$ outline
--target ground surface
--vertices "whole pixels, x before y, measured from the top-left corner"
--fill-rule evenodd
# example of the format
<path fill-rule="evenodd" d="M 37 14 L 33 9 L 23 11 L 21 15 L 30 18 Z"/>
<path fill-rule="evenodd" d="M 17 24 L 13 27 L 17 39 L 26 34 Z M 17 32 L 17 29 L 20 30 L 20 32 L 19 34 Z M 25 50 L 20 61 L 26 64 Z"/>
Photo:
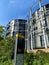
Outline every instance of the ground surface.
<path fill-rule="evenodd" d="M 48 52 L 49 54 L 49 48 L 45 49 L 40 49 L 28 50 L 30 51 L 27 50 L 28 53 L 33 53 L 34 52 L 35 53 L 39 50 L 43 51 L 47 53 Z"/>

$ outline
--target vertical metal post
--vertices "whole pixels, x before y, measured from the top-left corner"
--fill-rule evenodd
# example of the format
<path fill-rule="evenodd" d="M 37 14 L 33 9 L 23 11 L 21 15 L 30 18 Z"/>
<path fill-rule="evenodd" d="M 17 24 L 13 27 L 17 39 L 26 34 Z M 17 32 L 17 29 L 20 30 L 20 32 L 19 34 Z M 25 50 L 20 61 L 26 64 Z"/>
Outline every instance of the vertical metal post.
<path fill-rule="evenodd" d="M 15 47 L 14 56 L 14 65 L 16 65 L 16 60 L 17 56 L 16 58 L 17 54 L 17 48 L 18 38 L 16 37 Z M 19 23 L 17 19 L 17 33 L 19 30 Z"/>
<path fill-rule="evenodd" d="M 24 65 L 24 46 L 25 48 L 24 36 L 19 34 L 19 21 L 17 22 L 18 26 L 17 24 L 18 30 L 17 29 L 18 33 L 16 35 L 16 40 L 15 47 L 14 60 L 14 65 L 20 65 L 18 64 L 23 65 Z M 21 41 L 20 42 L 20 40 L 21 40 Z"/>
<path fill-rule="evenodd" d="M 27 16 L 27 44 L 28 50 L 30 50 L 30 46 L 29 39 L 29 33 L 30 35 L 29 30 L 29 16 Z"/>
<path fill-rule="evenodd" d="M 27 45 L 26 40 L 27 42 L 26 38 L 27 30 L 26 25 L 27 27 L 27 22 L 25 22 L 25 48 L 27 51 Z"/>
<path fill-rule="evenodd" d="M 40 9 L 40 14 L 41 20 L 42 25 L 43 33 L 44 38 L 45 48 L 47 48 L 46 39 L 45 33 L 45 29 L 43 25 L 42 13 L 41 12 L 42 12 L 41 7 L 41 1 L 43 0 L 38 0 Z"/>
<path fill-rule="evenodd" d="M 30 8 L 30 21 L 32 17 L 32 8 Z M 30 27 L 31 25 L 31 20 L 30 22 Z"/>
<path fill-rule="evenodd" d="M 32 19 L 32 9 L 30 9 L 30 23 L 31 31 L 30 29 L 31 37 L 31 48 L 33 51 L 33 43 L 32 40 L 33 42 L 32 33 L 32 24 L 31 19 L 32 21 L 31 17 Z"/>
<path fill-rule="evenodd" d="M 14 58 L 14 65 L 16 65 L 16 61 L 17 51 L 17 42 L 18 38 L 16 38 L 15 47 Z"/>

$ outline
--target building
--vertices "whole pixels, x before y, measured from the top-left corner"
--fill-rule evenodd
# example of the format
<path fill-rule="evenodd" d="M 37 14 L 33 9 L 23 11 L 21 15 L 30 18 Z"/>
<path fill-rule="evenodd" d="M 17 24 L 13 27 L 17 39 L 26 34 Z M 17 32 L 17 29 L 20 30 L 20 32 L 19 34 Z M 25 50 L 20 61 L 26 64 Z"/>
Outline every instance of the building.
<path fill-rule="evenodd" d="M 7 24 L 6 30 L 7 28 L 6 32 L 6 36 L 10 36 L 8 35 L 15 37 L 16 34 L 19 34 L 25 36 L 25 48 L 26 50 L 30 50 L 31 49 L 32 50 L 38 48 L 48 48 L 49 46 L 49 4 L 47 4 L 43 6 L 37 10 L 32 14 L 31 15 L 30 23 L 26 20 L 21 19 L 13 20 Z"/>
<path fill-rule="evenodd" d="M 25 35 L 27 31 L 26 30 L 28 29 L 24 28 L 27 26 L 27 20 L 20 19 L 16 19 L 11 21 L 7 24 L 6 29 L 6 36 L 9 36 L 16 37 L 16 35 L 19 36 L 17 40 L 18 45 L 17 46 L 18 49 L 17 50 L 24 48 L 22 49 L 24 49 L 25 46 L 26 48 L 26 41 L 25 43 L 26 38 L 25 40 L 26 36 L 25 38 L 26 35 Z M 22 39 L 23 37 L 24 35 L 24 39 Z M 23 52 L 23 50 L 21 51 Z M 20 37 L 22 38 L 19 38 Z M 18 52 L 19 54 L 19 51 Z"/>
<path fill-rule="evenodd" d="M 26 30 L 27 26 L 26 28 L 27 24 L 27 20 L 20 19 L 16 19 L 11 21 L 7 24 L 6 29 L 6 36 L 16 37 L 16 34 L 21 38 L 19 38 L 18 39 L 17 41 L 18 43 L 17 47 L 20 48 L 24 48 L 24 46 L 25 46 L 26 49 L 26 40 L 25 42 L 26 38 L 26 35 L 25 35 L 27 32 L 27 28 Z M 23 37 L 21 37 L 21 35 L 24 36 L 25 39 L 23 39 L 25 40 L 21 39 Z M 18 50 L 18 49 L 17 48 L 17 50 Z M 18 53 L 19 53 L 19 52 L 18 51 Z M 25 45 L 24 45 L 24 44 L 25 44 Z"/>
<path fill-rule="evenodd" d="M 48 48 L 49 46 L 49 4 L 42 6 L 41 9 L 36 10 L 31 16 L 30 23 L 30 35 L 29 36 L 30 40 L 29 38 L 30 42 L 28 43 L 27 50 L 29 50 L 31 49 L 32 50 L 36 48 Z"/>
<path fill-rule="evenodd" d="M 6 36 L 11 36 L 15 37 L 15 36 L 17 33 L 23 35 L 25 35 L 25 25 L 27 21 L 27 20 L 20 19 L 16 19 L 11 21 L 7 24 L 6 29 Z"/>

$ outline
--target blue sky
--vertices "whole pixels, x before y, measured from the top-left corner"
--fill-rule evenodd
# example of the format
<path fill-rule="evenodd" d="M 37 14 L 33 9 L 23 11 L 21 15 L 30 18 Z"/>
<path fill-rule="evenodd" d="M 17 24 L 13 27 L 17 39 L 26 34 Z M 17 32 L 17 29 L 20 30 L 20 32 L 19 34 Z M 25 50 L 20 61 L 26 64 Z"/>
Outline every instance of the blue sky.
<path fill-rule="evenodd" d="M 33 4 L 34 6 L 34 3 L 38 0 L 0 0 L 0 25 L 6 25 L 7 23 L 13 19 L 20 19 L 18 18 L 22 19 L 26 19 L 24 18 L 28 15 L 26 14 L 29 14 L 29 9 Z M 49 0 L 43 0 L 42 4 L 44 4 L 49 3 Z M 35 6 L 35 8 L 36 8 L 36 7 Z"/>

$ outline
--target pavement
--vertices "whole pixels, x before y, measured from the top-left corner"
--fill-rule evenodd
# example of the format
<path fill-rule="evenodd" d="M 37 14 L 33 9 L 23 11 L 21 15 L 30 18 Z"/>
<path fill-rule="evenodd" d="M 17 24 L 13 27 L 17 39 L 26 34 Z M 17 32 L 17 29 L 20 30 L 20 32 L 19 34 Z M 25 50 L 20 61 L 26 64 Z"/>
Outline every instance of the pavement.
<path fill-rule="evenodd" d="M 39 49 L 27 50 L 27 53 L 36 53 L 38 51 L 43 51 L 47 53 L 49 53 L 49 48 L 45 49 Z"/>

